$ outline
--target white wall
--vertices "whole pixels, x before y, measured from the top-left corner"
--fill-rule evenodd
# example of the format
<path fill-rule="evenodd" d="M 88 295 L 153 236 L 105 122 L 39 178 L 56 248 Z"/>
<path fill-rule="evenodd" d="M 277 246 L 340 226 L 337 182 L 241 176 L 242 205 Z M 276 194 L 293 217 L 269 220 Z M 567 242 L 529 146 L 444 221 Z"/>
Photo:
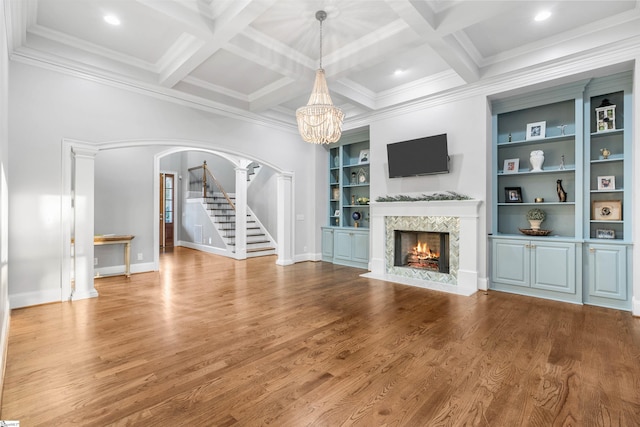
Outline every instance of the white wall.
<path fill-rule="evenodd" d="M 11 77 L 9 115 L 12 167 L 8 177 L 10 181 L 9 200 L 11 224 L 9 235 L 10 254 L 9 293 L 12 303 L 35 304 L 60 300 L 62 250 L 61 225 L 61 140 L 66 138 L 95 143 L 114 141 L 175 141 L 176 145 L 189 146 L 190 141 L 210 145 L 212 149 L 243 155 L 294 173 L 294 213 L 305 216 L 307 220 L 295 222 L 294 257 L 300 258 L 304 247 L 316 248 L 314 215 L 308 213 L 315 211 L 315 177 L 308 173 L 307 161 L 315 164 L 324 153 L 321 147 L 304 143 L 295 131 L 286 132 L 249 122 L 225 118 L 152 97 L 12 61 L 10 65 Z M 121 199 L 111 200 L 116 203 L 133 202 L 136 206 L 133 224 L 155 208 L 147 201 L 153 190 L 153 172 L 140 176 L 141 169 L 150 170 L 153 150 L 145 151 L 143 155 L 127 156 L 127 149 L 117 149 L 110 153 L 105 150 L 105 156 L 119 156 L 128 167 L 120 169 L 118 179 L 125 185 L 135 185 L 146 195 L 127 193 Z M 142 245 L 133 251 L 149 252 L 152 238 L 145 236 L 152 227 L 150 215 L 144 229 L 125 230 L 136 235 L 135 244 Z M 99 152 L 95 159 L 101 158 L 104 152 Z"/>
<path fill-rule="evenodd" d="M 632 197 L 632 211 L 634 215 L 632 235 L 632 239 L 636 244 L 633 250 L 633 264 L 632 266 L 633 288 L 632 311 L 635 316 L 640 316 L 640 248 L 637 243 L 640 242 L 640 218 L 636 212 L 640 212 L 640 197 L 637 196 L 640 192 L 640 173 L 637 167 L 632 167 L 632 183 L 636 196 Z M 633 111 L 632 115 L 633 119 L 633 128 L 632 132 L 633 160 L 635 166 L 640 165 L 640 55 L 635 60 L 635 65 L 633 79 L 633 86 L 632 90 L 634 94 L 633 101 Z"/>
<path fill-rule="evenodd" d="M 158 210 L 153 198 L 153 183 L 152 179 L 154 170 L 153 157 L 157 152 L 163 150 L 163 147 L 134 147 L 115 150 L 99 151 L 95 158 L 94 234 L 136 235 L 131 244 L 131 263 L 133 272 L 148 270 L 136 267 L 136 264 L 152 263 L 154 250 L 153 233 L 153 219 Z M 94 257 L 98 258 L 98 269 L 113 266 L 120 266 L 124 265 L 122 245 L 108 245 L 95 247 Z M 138 254 L 142 254 L 142 260 L 138 260 Z"/>
<path fill-rule="evenodd" d="M 490 125 L 487 110 L 486 96 L 476 96 L 467 99 L 444 103 L 398 116 L 379 119 L 373 122 L 370 127 L 371 153 L 371 200 L 388 195 L 417 195 L 435 192 L 454 191 L 482 201 L 487 201 L 487 185 L 488 169 L 491 165 L 486 139 Z M 397 178 L 389 179 L 388 172 L 386 144 L 440 134 L 447 133 L 450 162 L 450 173 L 417 177 Z M 479 231 L 480 238 L 479 249 L 479 276 L 482 281 L 486 281 L 487 204 L 483 203 L 480 208 Z"/>
<path fill-rule="evenodd" d="M 8 57 L 6 27 L 1 24 L 0 29 L 0 390 L 2 390 L 6 360 L 6 351 L 8 343 L 9 317 L 10 312 L 9 303 L 8 276 L 8 204 L 9 204 L 7 175 L 8 171 L 8 99 L 9 95 L 8 84 Z M 4 1 L 0 0 L 0 23 L 6 23 L 4 13 Z"/>

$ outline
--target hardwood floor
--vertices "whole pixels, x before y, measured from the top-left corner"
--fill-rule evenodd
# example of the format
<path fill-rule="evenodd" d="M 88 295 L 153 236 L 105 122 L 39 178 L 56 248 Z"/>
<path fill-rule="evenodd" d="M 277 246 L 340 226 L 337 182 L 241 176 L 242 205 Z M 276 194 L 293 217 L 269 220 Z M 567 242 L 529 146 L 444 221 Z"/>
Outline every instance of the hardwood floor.
<path fill-rule="evenodd" d="M 282 267 L 274 264 L 274 256 L 237 261 L 178 247 L 173 253 L 161 254 L 161 272 L 96 280 L 100 298 L 20 309 L 12 311 L 1 419 L 20 420 L 22 426 L 186 425 L 191 426 L 352 426 L 640 426 L 640 320 L 626 312 L 554 302 L 496 292 L 463 297 L 359 277 L 361 270 L 319 262 Z"/>

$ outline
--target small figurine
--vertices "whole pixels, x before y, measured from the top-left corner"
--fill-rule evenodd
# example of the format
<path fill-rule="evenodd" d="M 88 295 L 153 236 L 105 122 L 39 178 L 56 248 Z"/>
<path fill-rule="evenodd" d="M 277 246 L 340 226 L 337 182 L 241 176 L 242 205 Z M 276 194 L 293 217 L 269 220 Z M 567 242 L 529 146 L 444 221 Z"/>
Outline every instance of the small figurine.
<path fill-rule="evenodd" d="M 561 130 L 561 136 L 564 136 L 565 134 L 565 129 L 567 125 L 563 124 L 556 127 Z"/>
<path fill-rule="evenodd" d="M 600 151 L 602 155 L 603 159 L 608 159 L 611 154 L 610 150 L 609 150 L 606 148 L 602 149 Z"/>
<path fill-rule="evenodd" d="M 559 202 L 566 202 L 567 198 L 567 194 L 563 188 L 562 185 L 562 181 L 563 180 L 559 179 L 557 181 L 557 190 L 558 198 Z"/>
<path fill-rule="evenodd" d="M 563 155 L 561 155 L 561 161 L 559 166 L 559 170 L 565 170 L 565 156 Z"/>
<path fill-rule="evenodd" d="M 512 136 L 510 132 L 508 135 L 508 142 L 512 142 Z"/>

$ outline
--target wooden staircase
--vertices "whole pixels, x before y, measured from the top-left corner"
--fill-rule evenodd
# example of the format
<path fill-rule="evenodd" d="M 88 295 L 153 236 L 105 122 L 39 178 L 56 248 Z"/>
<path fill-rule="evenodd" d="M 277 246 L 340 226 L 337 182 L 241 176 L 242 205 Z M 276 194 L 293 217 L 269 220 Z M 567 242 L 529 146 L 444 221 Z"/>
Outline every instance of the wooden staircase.
<path fill-rule="evenodd" d="M 221 193 L 213 193 L 213 195 L 204 198 L 202 203 L 213 223 L 223 240 L 228 250 L 235 254 L 236 250 L 236 234 L 235 211 L 225 196 Z M 247 257 L 254 257 L 259 256 L 272 255 L 276 253 L 276 249 L 273 241 L 252 213 L 248 211 L 246 223 L 246 247 Z M 235 197 L 232 193 L 227 195 L 235 204 Z"/>

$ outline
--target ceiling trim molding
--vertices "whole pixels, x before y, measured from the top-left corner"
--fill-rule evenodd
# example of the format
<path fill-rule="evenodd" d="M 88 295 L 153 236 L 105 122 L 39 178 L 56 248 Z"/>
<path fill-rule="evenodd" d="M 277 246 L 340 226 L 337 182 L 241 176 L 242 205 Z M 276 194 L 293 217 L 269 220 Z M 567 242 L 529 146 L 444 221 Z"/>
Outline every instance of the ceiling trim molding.
<path fill-rule="evenodd" d="M 165 101 L 211 113 L 217 115 L 290 132 L 297 133 L 297 127 L 294 116 L 291 117 L 291 124 L 263 117 L 244 110 L 232 107 L 168 88 L 164 88 L 153 85 L 111 76 L 105 76 L 84 72 L 76 68 L 64 66 L 58 63 L 54 63 L 37 56 L 33 57 L 22 51 L 10 54 L 10 59 L 14 61 L 94 82 L 148 96 Z"/>
<path fill-rule="evenodd" d="M 580 76 L 598 69 L 618 66 L 629 70 L 640 56 L 640 36 L 631 38 L 609 50 L 594 49 L 579 55 L 573 55 L 557 62 L 549 62 L 522 70 L 489 76 L 477 82 L 439 91 L 415 100 L 396 105 L 389 105 L 380 110 L 362 114 L 345 121 L 345 129 L 369 125 L 372 121 L 412 112 L 438 105 L 477 96 L 489 97 L 498 94 L 556 80 L 585 78 Z M 10 53 L 10 59 L 15 61 L 130 91 L 229 118 L 269 127 L 293 133 L 297 132 L 293 111 L 289 121 L 270 118 L 171 89 L 125 79 L 120 76 L 106 76 L 84 71 L 71 65 L 55 63 L 42 55 L 24 48 L 19 51 Z M 444 72 L 440 79 L 447 81 L 451 76 Z M 393 90 L 388 96 L 398 91 Z"/>
<path fill-rule="evenodd" d="M 33 35 L 52 40 L 63 45 L 68 45 L 93 56 L 96 54 L 107 58 L 133 67 L 137 67 L 152 72 L 157 72 L 157 68 L 154 64 L 147 61 L 137 59 L 125 54 L 119 53 L 107 48 L 92 43 L 84 40 L 80 40 L 74 37 L 71 37 L 63 33 L 45 28 L 39 25 L 34 25 L 29 28 L 28 32 Z"/>
<path fill-rule="evenodd" d="M 567 58 L 557 63 L 547 63 L 540 66 L 505 74 L 490 77 L 481 81 L 436 94 L 399 105 L 391 106 L 383 110 L 376 111 L 352 123 L 345 121 L 345 126 L 355 127 L 370 123 L 376 120 L 389 118 L 402 114 L 410 113 L 446 103 L 454 102 L 478 96 L 489 98 L 499 94 L 521 89 L 540 84 L 563 80 L 567 83 L 583 79 L 601 69 L 610 69 L 614 72 L 626 71 L 632 68 L 640 57 L 640 36 L 634 41 L 630 40 L 618 49 L 602 52 L 598 50 L 579 57 Z"/>

